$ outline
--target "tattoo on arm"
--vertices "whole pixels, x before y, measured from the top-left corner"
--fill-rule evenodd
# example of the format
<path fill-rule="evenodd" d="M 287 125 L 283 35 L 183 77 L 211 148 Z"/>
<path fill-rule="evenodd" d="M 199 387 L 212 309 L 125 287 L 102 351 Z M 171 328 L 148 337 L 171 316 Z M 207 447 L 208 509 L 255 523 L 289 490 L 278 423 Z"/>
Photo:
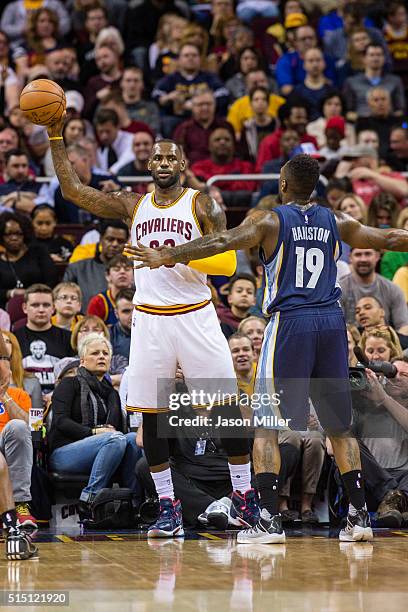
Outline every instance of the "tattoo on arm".
<path fill-rule="evenodd" d="M 114 194 L 107 194 L 88 186 L 82 184 L 67 156 L 66 150 L 63 141 L 51 141 L 51 150 L 55 171 L 59 181 L 63 197 L 71 201 L 78 206 L 97 216 L 108 218 L 119 218 L 124 220 L 132 216 L 133 206 L 137 203 L 134 195 L 118 193 Z"/>
<path fill-rule="evenodd" d="M 204 235 L 207 235 L 222 231 L 226 229 L 226 216 L 220 205 L 212 198 L 202 192 L 197 198 L 196 207 L 196 214 L 203 230 Z"/>
<path fill-rule="evenodd" d="M 408 251 L 408 234 L 405 230 L 389 229 L 380 229 L 364 225 L 343 212 L 335 211 L 337 225 L 341 239 L 354 248 L 371 249 L 383 249 L 406 252 Z"/>
<path fill-rule="evenodd" d="M 175 263 L 188 263 L 189 261 L 201 259 L 227 251 L 248 248 L 261 244 L 264 236 L 268 228 L 268 218 L 269 212 L 263 211 L 259 211 L 249 217 L 239 226 L 230 230 L 219 231 L 206 235 L 202 238 L 171 248 L 172 261 Z M 221 220 L 216 217 L 211 223 L 221 223 Z"/>

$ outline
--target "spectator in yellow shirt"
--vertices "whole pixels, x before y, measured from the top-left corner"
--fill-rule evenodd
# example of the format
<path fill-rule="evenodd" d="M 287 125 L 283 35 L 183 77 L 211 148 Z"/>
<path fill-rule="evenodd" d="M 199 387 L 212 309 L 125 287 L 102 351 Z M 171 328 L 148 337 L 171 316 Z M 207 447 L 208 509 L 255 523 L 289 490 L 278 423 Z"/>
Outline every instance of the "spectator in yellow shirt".
<path fill-rule="evenodd" d="M 254 112 L 251 106 L 249 95 L 247 94 L 234 102 L 231 106 L 228 112 L 227 119 L 233 126 L 238 140 L 239 140 L 243 127 L 245 121 L 254 116 Z M 246 89 L 247 93 L 257 87 L 264 87 L 270 91 L 270 85 L 267 76 L 263 70 L 256 70 L 249 71 L 245 78 Z M 269 105 L 268 112 L 272 117 L 276 117 L 279 108 L 285 101 L 285 99 L 273 93 L 270 93 L 269 100 Z"/>

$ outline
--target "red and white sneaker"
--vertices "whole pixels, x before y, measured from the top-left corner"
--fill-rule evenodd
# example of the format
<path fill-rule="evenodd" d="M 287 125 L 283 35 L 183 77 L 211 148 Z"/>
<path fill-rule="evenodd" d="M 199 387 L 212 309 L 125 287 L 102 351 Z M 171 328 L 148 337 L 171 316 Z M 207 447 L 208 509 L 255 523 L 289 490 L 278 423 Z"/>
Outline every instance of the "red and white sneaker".
<path fill-rule="evenodd" d="M 31 512 L 28 503 L 24 502 L 16 503 L 16 511 L 19 527 L 21 527 L 23 530 L 32 535 L 38 530 L 38 526 L 35 518 L 31 514 Z"/>

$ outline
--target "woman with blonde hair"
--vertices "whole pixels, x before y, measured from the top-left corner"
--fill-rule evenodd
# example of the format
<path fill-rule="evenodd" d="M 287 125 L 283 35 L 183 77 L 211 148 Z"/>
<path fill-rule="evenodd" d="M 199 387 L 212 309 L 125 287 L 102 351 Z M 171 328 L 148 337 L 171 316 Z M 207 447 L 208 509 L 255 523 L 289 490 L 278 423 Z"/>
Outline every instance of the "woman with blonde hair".
<path fill-rule="evenodd" d="M 238 331 L 244 334 L 251 339 L 252 344 L 256 360 L 258 360 L 262 344 L 264 334 L 267 323 L 265 319 L 259 317 L 254 315 L 250 315 L 252 316 L 247 317 L 241 321 L 238 327 Z"/>
<path fill-rule="evenodd" d="M 95 53 L 97 49 L 103 46 L 109 46 L 120 57 L 122 57 L 125 50 L 125 45 L 122 36 L 120 32 L 116 27 L 112 26 L 108 26 L 100 31 L 96 39 L 95 44 Z"/>
<path fill-rule="evenodd" d="M 150 69 L 154 70 L 159 56 L 169 50 L 170 44 L 171 23 L 179 16 L 173 13 L 166 13 L 160 17 L 158 24 L 155 41 L 150 46 L 148 52 L 148 60 Z"/>
<path fill-rule="evenodd" d="M 97 493 L 102 489 L 111 485 L 111 479 L 118 469 L 122 486 L 132 489 L 137 505 L 140 501 L 140 489 L 135 473 L 135 464 L 142 454 L 136 443 L 136 433 L 127 433 L 127 426 L 123 417 L 119 395 L 106 377 L 109 370 L 112 354 L 112 348 L 109 340 L 97 333 L 90 333 L 81 342 L 79 348 L 80 365 L 76 376 L 64 378 L 55 389 L 52 400 L 52 418 L 48 438 L 50 449 L 50 467 L 57 471 L 89 474 L 89 481 L 80 496 L 82 515 L 91 516 L 91 505 Z"/>
<path fill-rule="evenodd" d="M 96 333 L 109 341 L 110 337 L 109 330 L 103 321 L 98 316 L 92 315 L 85 315 L 74 327 L 71 334 L 71 345 L 74 351 L 78 353 L 80 352 L 80 347 L 85 337 L 92 333 Z M 111 360 L 109 373 L 112 384 L 115 388 L 119 386 L 123 373 L 128 365 L 128 361 L 123 355 L 117 354 L 113 354 Z"/>
<path fill-rule="evenodd" d="M 165 48 L 158 52 L 151 76 L 153 82 L 177 70 L 177 60 L 179 55 L 179 51 L 182 45 L 182 40 L 188 21 L 183 17 L 173 14 L 168 23 L 168 27 L 167 42 Z"/>
<path fill-rule="evenodd" d="M 384 254 L 381 260 L 380 267 L 380 273 L 386 278 L 392 281 L 401 288 L 404 293 L 406 300 L 408 304 L 408 253 L 402 252 L 393 252 L 389 251 Z M 408 208 L 403 208 L 399 213 L 394 226 L 399 229 L 408 230 Z"/>
<path fill-rule="evenodd" d="M 367 208 L 362 198 L 351 192 L 344 195 L 340 200 L 337 209 L 349 215 L 361 223 L 365 225 L 367 224 Z M 340 259 L 343 261 L 349 262 L 349 257 L 351 249 L 348 243 L 342 242 L 342 254 Z"/>
<path fill-rule="evenodd" d="M 367 207 L 361 197 L 351 192 L 345 194 L 341 199 L 338 205 L 338 210 L 344 212 L 359 221 L 363 224 L 367 224 Z"/>
<path fill-rule="evenodd" d="M 34 374 L 25 371 L 22 364 L 23 358 L 19 342 L 14 334 L 5 330 L 1 330 L 2 336 L 10 358 L 11 381 L 9 386 L 14 386 L 18 388 L 23 389 L 30 395 L 31 399 L 32 408 L 39 409 L 43 409 L 43 402 L 40 382 Z"/>
<path fill-rule="evenodd" d="M 376 360 L 389 362 L 394 358 L 402 356 L 402 350 L 396 331 L 389 327 L 387 329 L 379 328 L 363 333 L 359 344 L 365 355 L 368 360 Z"/>

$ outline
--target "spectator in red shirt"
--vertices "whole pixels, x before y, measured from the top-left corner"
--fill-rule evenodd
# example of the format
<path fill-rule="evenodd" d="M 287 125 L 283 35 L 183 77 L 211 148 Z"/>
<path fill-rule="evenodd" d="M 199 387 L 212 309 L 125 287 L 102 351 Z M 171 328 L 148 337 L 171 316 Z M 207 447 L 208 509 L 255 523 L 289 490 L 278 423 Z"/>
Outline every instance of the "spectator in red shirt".
<path fill-rule="evenodd" d="M 283 133 L 286 129 L 294 129 L 299 135 L 301 144 L 306 143 L 312 143 L 318 150 L 318 144 L 316 138 L 306 133 L 306 129 L 309 119 L 308 109 L 304 102 L 300 100 L 294 100 L 281 105 L 278 111 L 278 115 L 282 127 L 279 128 L 271 134 L 263 139 L 260 145 L 256 164 L 257 172 L 261 172 L 265 163 L 273 159 L 276 159 L 282 156 L 280 144 L 280 140 Z"/>
<path fill-rule="evenodd" d="M 358 145 L 347 150 L 343 156 L 343 160 L 336 169 L 336 177 L 341 178 L 344 176 L 348 176 L 352 182 L 353 192 L 362 198 L 366 205 L 369 206 L 374 197 L 382 192 L 387 192 L 392 195 L 402 204 L 404 199 L 408 197 L 408 184 L 406 180 L 400 173 L 380 168 L 378 160 L 378 152 L 372 148 Z"/>
<path fill-rule="evenodd" d="M 254 168 L 251 162 L 241 160 L 235 156 L 235 145 L 233 136 L 230 130 L 224 127 L 220 127 L 215 129 L 211 134 L 209 140 L 209 145 L 210 157 L 201 161 L 196 162 L 191 169 L 195 176 L 206 182 L 211 176 L 218 174 L 235 174 L 254 173 Z M 255 191 L 256 187 L 256 181 L 229 180 L 217 183 L 217 187 L 223 192 L 236 191 L 244 191 L 248 192 Z M 224 203 L 226 200 L 223 193 Z"/>
<path fill-rule="evenodd" d="M 230 129 L 232 134 L 234 133 L 232 125 L 224 119 L 215 116 L 216 106 L 215 96 L 211 90 L 200 92 L 193 96 L 192 101 L 192 118 L 182 122 L 176 129 L 173 134 L 174 140 L 183 147 L 186 156 L 191 164 L 209 157 L 209 137 L 212 131 L 218 127 L 224 127 Z"/>

